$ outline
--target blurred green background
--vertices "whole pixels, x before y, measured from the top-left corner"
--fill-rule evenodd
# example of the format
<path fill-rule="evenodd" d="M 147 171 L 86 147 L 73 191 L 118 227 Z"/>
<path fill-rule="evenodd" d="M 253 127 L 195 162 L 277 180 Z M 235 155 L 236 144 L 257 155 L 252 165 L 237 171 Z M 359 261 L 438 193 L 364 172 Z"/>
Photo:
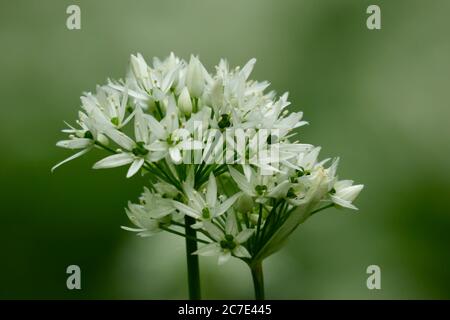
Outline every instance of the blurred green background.
<path fill-rule="evenodd" d="M 63 119 L 73 123 L 79 108 L 79 96 L 107 79 L 124 76 L 130 54 L 140 52 L 146 57 L 165 56 L 172 51 L 187 59 L 191 53 L 198 54 L 209 70 L 224 56 L 233 65 L 242 65 L 253 56 L 259 59 L 252 78 L 270 81 L 277 92 L 289 91 L 294 108 L 302 110 L 310 125 L 301 129 L 303 140 L 323 147 L 322 157 L 340 155 L 340 177 L 353 179 L 367 186 L 355 204 L 361 209 L 358 213 L 332 209 L 309 220 L 297 230 L 283 250 L 264 261 L 267 297 L 277 299 L 371 299 L 450 298 L 450 143 L 450 76 L 449 1 L 345 1 L 321 0 L 263 1 L 259 0 L 229 1 L 196 0 L 184 1 L 91 1 L 40 1 L 2 1 L 0 5 L 0 70 L 1 124 L 0 129 L 1 167 L 0 298 L 109 298 L 170 299 L 187 297 L 184 248 L 183 240 L 167 234 L 141 239 L 118 228 L 128 222 L 123 209 L 128 200 L 136 200 L 145 181 L 141 178 L 125 179 L 125 168 L 95 171 L 89 169 L 101 152 L 77 160 L 50 174 L 50 168 L 71 153 L 55 147 L 55 142 L 62 138 Z M 217 268 L 215 258 L 201 258 L 203 298 L 253 298 L 250 274 L 243 263 L 236 260 Z M 82 291 L 66 290 L 66 266 L 76 264 L 82 268 Z M 366 8 L 370 3 L 381 6 L 382 30 L 372 32 L 366 28 Z M 382 274 L 382 289 L 370 291 L 366 286 L 366 267 L 372 264 L 380 265 Z M 66 30 L 66 7 L 77 3 L 81 8 L 82 30 Z"/>

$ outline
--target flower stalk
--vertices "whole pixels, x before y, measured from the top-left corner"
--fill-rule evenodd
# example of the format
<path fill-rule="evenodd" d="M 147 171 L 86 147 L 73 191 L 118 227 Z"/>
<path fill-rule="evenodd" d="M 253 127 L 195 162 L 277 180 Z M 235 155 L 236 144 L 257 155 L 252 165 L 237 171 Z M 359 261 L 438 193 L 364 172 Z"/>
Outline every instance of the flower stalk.
<path fill-rule="evenodd" d="M 185 232 L 186 236 L 185 239 L 186 247 L 187 269 L 188 278 L 189 298 L 191 300 L 200 300 L 201 298 L 200 276 L 199 267 L 199 261 L 198 256 L 193 253 L 197 251 L 197 242 L 196 231 L 191 226 L 195 223 L 195 219 L 189 216 L 185 216 Z"/>
<path fill-rule="evenodd" d="M 255 300 L 265 300 L 264 281 L 262 263 L 262 261 L 255 261 L 249 265 L 251 271 L 253 282 L 255 296 Z"/>

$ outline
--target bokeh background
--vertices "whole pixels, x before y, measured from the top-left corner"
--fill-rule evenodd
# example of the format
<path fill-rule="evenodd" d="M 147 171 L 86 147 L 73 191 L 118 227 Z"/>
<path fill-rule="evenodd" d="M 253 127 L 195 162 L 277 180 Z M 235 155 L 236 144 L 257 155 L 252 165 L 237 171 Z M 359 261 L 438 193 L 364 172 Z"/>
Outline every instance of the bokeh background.
<path fill-rule="evenodd" d="M 361 208 L 358 213 L 332 209 L 309 220 L 297 230 L 283 250 L 264 261 L 267 297 L 275 299 L 413 299 L 450 298 L 450 124 L 450 55 L 449 22 L 450 2 L 445 0 L 426 1 L 268 0 L 220 1 L 214 0 L 114 1 L 23 0 L 0 2 L 0 116 L 0 298 L 155 299 L 187 298 L 184 240 L 165 234 L 143 240 L 118 228 L 128 222 L 123 210 L 128 200 L 136 200 L 145 181 L 141 178 L 125 179 L 125 168 L 95 171 L 89 168 L 100 155 L 94 153 L 70 163 L 51 174 L 50 168 L 71 153 L 55 147 L 55 142 L 62 137 L 63 120 L 73 121 L 78 113 L 80 93 L 96 89 L 94 85 L 124 76 L 130 53 L 141 52 L 145 57 L 165 56 L 172 51 L 187 59 L 191 53 L 198 54 L 209 70 L 224 56 L 233 65 L 241 65 L 254 56 L 259 59 L 252 78 L 270 81 L 277 92 L 289 91 L 293 108 L 303 111 L 310 125 L 301 129 L 303 140 L 323 147 L 323 157 L 339 155 L 341 159 L 340 175 L 365 184 L 366 188 L 356 203 Z M 218 268 L 215 258 L 201 258 L 203 298 L 253 298 L 250 274 L 243 263 L 236 260 Z M 370 3 L 381 6 L 382 30 L 372 32 L 366 28 L 366 8 Z M 66 290 L 66 266 L 78 264 L 82 271 L 82 291 Z M 366 267 L 373 264 L 380 265 L 382 273 L 382 289 L 370 291 L 366 286 Z M 66 7 L 77 3 L 81 8 L 82 30 L 66 30 Z"/>

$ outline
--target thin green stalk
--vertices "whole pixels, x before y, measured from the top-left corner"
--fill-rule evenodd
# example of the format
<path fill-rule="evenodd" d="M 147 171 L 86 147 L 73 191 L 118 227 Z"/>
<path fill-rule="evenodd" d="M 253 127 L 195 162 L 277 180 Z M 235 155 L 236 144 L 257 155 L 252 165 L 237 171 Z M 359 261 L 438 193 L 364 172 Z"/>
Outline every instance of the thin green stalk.
<path fill-rule="evenodd" d="M 253 251 L 256 251 L 256 247 L 258 243 L 258 239 L 260 234 L 260 230 L 262 221 L 262 210 L 263 206 L 260 202 L 259 207 L 259 212 L 257 224 L 257 228 L 256 233 L 253 238 Z"/>
<path fill-rule="evenodd" d="M 199 269 L 199 264 L 198 255 L 193 254 L 197 249 L 197 243 L 196 230 L 190 226 L 195 223 L 195 219 L 189 216 L 185 216 L 185 232 L 186 236 L 185 240 L 186 246 L 187 268 L 188 277 L 189 297 L 190 300 L 201 300 L 200 280 Z"/>
<path fill-rule="evenodd" d="M 265 299 L 264 286 L 263 274 L 262 263 L 260 260 L 249 265 L 251 270 L 254 287 L 255 296 L 255 300 L 263 300 Z"/>
<path fill-rule="evenodd" d="M 323 207 L 317 209 L 311 212 L 311 216 L 312 215 L 326 209 L 334 206 L 334 203 L 330 203 L 332 204 L 329 204 Z"/>
<path fill-rule="evenodd" d="M 202 243 L 209 244 L 210 242 L 205 241 L 205 240 L 193 238 L 184 234 L 183 233 L 176 230 L 174 230 L 164 226 L 159 226 L 159 228 L 173 234 L 177 235 L 194 240 Z"/>
<path fill-rule="evenodd" d="M 163 118 L 163 114 L 160 106 L 160 102 L 159 101 L 155 101 L 155 103 L 156 109 L 160 118 L 159 120 L 161 120 Z"/>

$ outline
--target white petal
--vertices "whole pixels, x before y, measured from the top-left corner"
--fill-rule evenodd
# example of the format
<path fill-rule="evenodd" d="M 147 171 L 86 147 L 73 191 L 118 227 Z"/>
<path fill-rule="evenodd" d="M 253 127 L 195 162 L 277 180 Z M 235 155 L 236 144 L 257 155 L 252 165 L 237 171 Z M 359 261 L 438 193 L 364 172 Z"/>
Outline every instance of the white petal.
<path fill-rule="evenodd" d="M 202 247 L 193 253 L 194 254 L 196 254 L 204 256 L 211 256 L 218 255 L 221 253 L 221 249 L 219 245 L 220 244 L 214 243 L 210 244 L 209 244 Z"/>
<path fill-rule="evenodd" d="M 199 218 L 201 215 L 202 214 L 196 211 L 192 208 L 182 203 L 177 201 L 174 201 L 172 202 L 176 209 L 185 214 L 194 218 Z"/>
<path fill-rule="evenodd" d="M 251 256 L 247 249 L 243 246 L 241 245 L 239 245 L 235 247 L 232 252 L 236 257 L 247 258 L 251 258 Z"/>
<path fill-rule="evenodd" d="M 123 133 L 114 128 L 108 128 L 110 129 L 106 130 L 105 134 L 109 137 L 120 146 L 125 149 L 127 150 L 131 150 L 134 148 L 135 144 L 133 140 Z"/>
<path fill-rule="evenodd" d="M 142 232 L 146 230 L 147 229 L 139 228 L 134 228 L 125 226 L 121 226 L 121 229 L 128 231 L 135 232 Z"/>
<path fill-rule="evenodd" d="M 236 182 L 239 188 L 247 194 L 252 196 L 256 196 L 256 194 L 252 186 L 247 180 L 244 175 L 240 173 L 235 169 L 233 167 L 229 166 L 229 170 L 230 174 L 235 182 Z"/>
<path fill-rule="evenodd" d="M 227 216 L 225 230 L 227 234 L 236 235 L 238 231 L 238 227 L 235 214 L 233 213 L 232 213 Z"/>
<path fill-rule="evenodd" d="M 220 229 L 215 225 L 212 223 L 208 221 L 205 221 L 204 223 L 204 227 L 205 229 L 213 239 L 217 241 L 221 241 L 223 239 L 224 235 L 221 229 Z"/>
<path fill-rule="evenodd" d="M 358 208 L 351 203 L 352 202 L 340 198 L 336 196 L 332 195 L 331 198 L 334 203 L 339 206 L 351 209 L 358 210 Z"/>
<path fill-rule="evenodd" d="M 268 194 L 269 197 L 280 197 L 286 195 L 286 194 L 289 189 L 291 185 L 288 180 L 285 180 L 279 184 L 273 188 L 272 188 Z"/>
<path fill-rule="evenodd" d="M 240 74 L 245 78 L 243 79 L 247 79 L 252 71 L 256 62 L 256 60 L 254 57 L 247 62 L 240 72 Z"/>
<path fill-rule="evenodd" d="M 56 146 L 69 149 L 83 149 L 92 144 L 93 142 L 93 140 L 84 138 L 77 138 L 75 139 L 66 140 L 58 141 L 56 145 Z"/>
<path fill-rule="evenodd" d="M 51 172 L 53 172 L 55 169 L 64 164 L 81 156 L 85 154 L 93 148 L 89 148 L 82 150 L 75 154 L 60 162 L 51 168 Z"/>
<path fill-rule="evenodd" d="M 132 176 L 141 168 L 144 163 L 144 159 L 141 158 L 139 159 L 134 160 L 127 173 L 126 177 L 128 178 Z"/>
<path fill-rule="evenodd" d="M 353 185 L 355 186 L 350 186 L 345 188 L 341 190 L 337 190 L 336 188 L 336 196 L 340 198 L 351 202 L 354 201 L 361 191 L 363 189 L 364 185 Z"/>
<path fill-rule="evenodd" d="M 247 241 L 253 233 L 254 233 L 255 229 L 243 229 L 236 237 L 236 241 L 239 243 L 243 243 Z"/>
<path fill-rule="evenodd" d="M 215 207 L 217 199 L 217 188 L 216 179 L 213 173 L 211 173 L 209 177 L 208 186 L 207 185 L 206 201 L 209 207 L 211 208 Z"/>
<path fill-rule="evenodd" d="M 141 108 L 137 106 L 136 110 L 135 119 L 135 137 L 136 141 L 142 141 L 146 143 L 148 142 L 148 134 L 149 134 L 148 130 L 148 126 L 146 121 L 143 116 L 143 112 Z"/>
<path fill-rule="evenodd" d="M 353 185 L 353 180 L 339 180 L 341 181 L 337 181 L 334 185 L 334 189 L 336 190 L 340 190 L 349 187 Z"/>
<path fill-rule="evenodd" d="M 159 139 L 163 140 L 167 138 L 167 133 L 162 124 L 156 120 L 153 116 L 146 114 L 143 116 L 148 120 L 151 133 L 152 133 Z"/>
<path fill-rule="evenodd" d="M 131 90 L 124 86 L 112 83 L 107 84 L 112 88 L 122 92 L 127 92 L 128 95 L 139 100 L 144 100 L 144 101 L 148 99 L 148 94 L 143 91 L 139 91 L 139 92 L 132 90 Z"/>
<path fill-rule="evenodd" d="M 117 167 L 121 166 L 126 165 L 134 161 L 134 157 L 131 154 L 127 153 L 119 153 L 121 154 L 117 154 L 110 156 L 109 156 L 101 160 L 94 164 L 93 169 L 100 169 Z"/>
<path fill-rule="evenodd" d="M 150 144 L 148 148 L 151 152 L 152 151 L 158 152 L 167 151 L 168 147 L 168 146 L 167 142 L 163 141 L 161 141 L 157 140 Z"/>
<path fill-rule="evenodd" d="M 215 207 L 214 214 L 215 217 L 219 216 L 227 211 L 235 202 L 239 197 L 240 197 L 241 193 L 240 191 L 229 198 L 219 205 Z"/>

